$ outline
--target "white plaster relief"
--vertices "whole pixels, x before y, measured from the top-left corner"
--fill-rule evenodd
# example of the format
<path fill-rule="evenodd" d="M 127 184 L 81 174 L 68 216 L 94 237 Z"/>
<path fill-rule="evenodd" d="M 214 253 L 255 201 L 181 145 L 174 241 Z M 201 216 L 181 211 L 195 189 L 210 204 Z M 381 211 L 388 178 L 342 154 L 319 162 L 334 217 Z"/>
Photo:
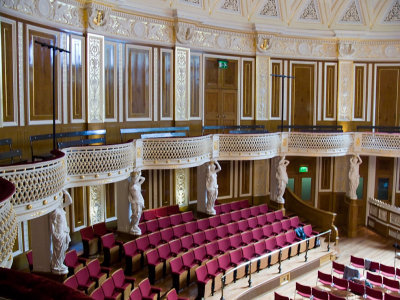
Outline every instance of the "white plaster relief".
<path fill-rule="evenodd" d="M 377 217 L 378 215 L 378 208 L 375 206 L 370 206 L 370 214 L 373 216 Z"/>
<path fill-rule="evenodd" d="M 277 0 L 267 0 L 265 4 L 262 7 L 259 13 L 260 16 L 276 18 L 279 18 L 280 14 L 279 7 L 279 3 L 278 5 Z"/>
<path fill-rule="evenodd" d="M 193 6 L 202 8 L 203 6 L 203 0 L 179 0 L 179 2 L 184 4 Z"/>
<path fill-rule="evenodd" d="M 390 213 L 390 223 L 396 225 L 400 227 L 400 216 L 396 214 L 392 213 Z"/>
<path fill-rule="evenodd" d="M 383 23 L 400 23 L 400 0 L 395 0 L 397 1 L 394 1 L 392 6 L 390 8 L 386 14 L 384 18 Z"/>
<path fill-rule="evenodd" d="M 379 217 L 378 215 L 379 219 L 380 219 L 386 222 L 387 220 L 387 213 L 389 213 L 385 210 L 379 209 Z"/>
<path fill-rule="evenodd" d="M 188 118 L 189 107 L 190 83 L 190 78 L 189 80 L 190 72 L 190 49 L 186 48 L 176 47 L 175 54 L 175 120 L 187 120 Z"/>
<path fill-rule="evenodd" d="M 176 197 L 176 201 L 180 208 L 181 207 L 185 207 L 189 205 L 189 178 L 190 174 L 189 173 L 189 169 L 185 168 L 183 169 L 176 169 L 175 172 L 175 185 Z"/>
<path fill-rule="evenodd" d="M 352 93 L 353 70 L 353 62 L 343 61 L 339 61 L 339 83 L 338 102 L 338 106 L 339 110 L 338 114 L 338 119 L 341 121 L 350 121 L 352 116 L 352 97 L 353 91 Z"/>
<path fill-rule="evenodd" d="M 256 120 L 267 120 L 268 95 L 269 93 L 269 80 L 270 75 L 269 72 L 269 65 L 270 59 L 266 56 L 256 56 L 256 94 L 257 92 L 256 99 Z"/>
<path fill-rule="evenodd" d="M 88 58 L 88 73 L 87 75 L 88 79 L 87 83 L 88 87 L 88 123 L 100 123 L 104 122 L 104 53 L 104 37 L 96 35 L 88 34 L 87 40 L 88 40 L 87 56 Z"/>
<path fill-rule="evenodd" d="M 19 116 L 20 126 L 24 126 L 25 125 L 24 94 L 24 68 L 23 35 L 23 23 L 19 22 L 18 23 L 18 75 L 19 97 Z"/>
<path fill-rule="evenodd" d="M 105 209 L 104 197 L 103 193 L 104 193 L 103 185 L 99 185 L 95 186 L 90 186 L 89 188 L 90 202 L 90 206 L 89 208 L 91 225 L 106 221 L 105 220 L 105 213 L 104 209 Z"/>

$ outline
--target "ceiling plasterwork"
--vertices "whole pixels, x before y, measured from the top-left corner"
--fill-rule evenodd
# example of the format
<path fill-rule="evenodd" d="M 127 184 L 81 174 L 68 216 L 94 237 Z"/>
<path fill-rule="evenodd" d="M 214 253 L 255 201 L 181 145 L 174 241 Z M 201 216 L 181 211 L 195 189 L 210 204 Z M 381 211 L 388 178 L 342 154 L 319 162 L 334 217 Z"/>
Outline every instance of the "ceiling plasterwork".
<path fill-rule="evenodd" d="M 278 5 L 277 0 L 266 0 L 261 7 L 260 12 L 259 10 L 259 15 L 265 17 L 276 18 L 280 18 L 279 3 Z"/>
<path fill-rule="evenodd" d="M 306 4 L 301 12 L 298 20 L 300 21 L 311 22 L 316 22 L 320 23 L 320 12 L 318 2 L 315 0 L 309 0 Z"/>
<path fill-rule="evenodd" d="M 362 14 L 360 7 L 359 1 L 357 0 L 352 0 L 348 5 L 346 9 L 341 16 L 340 21 L 340 23 L 361 24 L 364 24 Z"/>
<path fill-rule="evenodd" d="M 203 0 L 179 0 L 179 2 L 184 4 L 193 6 L 201 8 L 203 7 Z"/>
<path fill-rule="evenodd" d="M 241 1 L 239 0 L 222 0 L 220 5 L 220 9 L 221 11 L 225 11 L 237 14 L 241 14 Z"/>
<path fill-rule="evenodd" d="M 383 22 L 386 23 L 400 23 L 400 0 L 395 0 L 397 1 L 393 1 L 393 4 L 385 15 Z M 399 29 L 400 31 L 400 28 Z"/>

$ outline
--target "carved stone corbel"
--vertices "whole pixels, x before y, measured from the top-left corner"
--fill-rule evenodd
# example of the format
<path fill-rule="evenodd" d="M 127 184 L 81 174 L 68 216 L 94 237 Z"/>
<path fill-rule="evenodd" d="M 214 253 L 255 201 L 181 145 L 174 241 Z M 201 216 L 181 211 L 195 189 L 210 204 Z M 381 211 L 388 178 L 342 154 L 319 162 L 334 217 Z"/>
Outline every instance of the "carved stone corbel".
<path fill-rule="evenodd" d="M 180 43 L 185 45 L 191 42 L 192 41 L 195 30 L 194 25 L 181 22 L 176 22 L 175 26 L 175 30 L 176 40 Z"/>
<path fill-rule="evenodd" d="M 354 54 L 356 49 L 355 48 L 354 44 L 353 44 L 349 42 L 339 42 L 338 46 L 339 58 L 348 58 L 352 56 Z"/>

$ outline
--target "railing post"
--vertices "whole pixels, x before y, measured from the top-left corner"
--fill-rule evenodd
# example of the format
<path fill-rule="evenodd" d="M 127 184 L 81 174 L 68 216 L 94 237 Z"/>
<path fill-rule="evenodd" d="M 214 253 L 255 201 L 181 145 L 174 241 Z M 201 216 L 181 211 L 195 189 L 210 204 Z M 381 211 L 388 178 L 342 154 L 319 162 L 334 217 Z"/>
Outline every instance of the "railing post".
<path fill-rule="evenodd" d="M 224 274 L 221 278 L 222 283 L 221 296 L 220 300 L 225 300 L 224 297 L 224 293 L 223 295 L 224 291 L 224 289 L 226 278 L 225 280 L 225 276 Z"/>
<path fill-rule="evenodd" d="M 252 283 L 251 276 L 252 271 L 251 268 L 251 262 L 250 260 L 249 266 L 248 270 L 249 268 L 249 279 L 248 282 L 250 288 Z"/>
<path fill-rule="evenodd" d="M 306 246 L 305 258 L 305 262 L 307 262 L 308 258 L 309 243 L 309 239 L 307 239 Z"/>
<path fill-rule="evenodd" d="M 281 262 L 282 250 L 280 250 L 279 253 L 279 263 L 278 270 L 280 274 L 281 272 Z"/>
<path fill-rule="evenodd" d="M 327 250 L 329 253 L 330 249 L 330 242 L 331 232 L 330 230 L 328 236 L 328 241 Z"/>

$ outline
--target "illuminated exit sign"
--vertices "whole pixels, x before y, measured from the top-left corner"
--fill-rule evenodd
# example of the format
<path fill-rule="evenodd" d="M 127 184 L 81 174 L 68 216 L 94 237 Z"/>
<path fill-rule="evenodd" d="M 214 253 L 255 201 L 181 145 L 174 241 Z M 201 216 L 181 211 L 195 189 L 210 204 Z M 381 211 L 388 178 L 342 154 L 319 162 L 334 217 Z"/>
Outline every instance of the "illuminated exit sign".
<path fill-rule="evenodd" d="M 218 60 L 218 67 L 221 69 L 228 69 L 228 61 L 224 60 Z"/>
<path fill-rule="evenodd" d="M 306 166 L 300 166 L 299 169 L 299 173 L 307 173 L 308 171 L 308 167 Z"/>

